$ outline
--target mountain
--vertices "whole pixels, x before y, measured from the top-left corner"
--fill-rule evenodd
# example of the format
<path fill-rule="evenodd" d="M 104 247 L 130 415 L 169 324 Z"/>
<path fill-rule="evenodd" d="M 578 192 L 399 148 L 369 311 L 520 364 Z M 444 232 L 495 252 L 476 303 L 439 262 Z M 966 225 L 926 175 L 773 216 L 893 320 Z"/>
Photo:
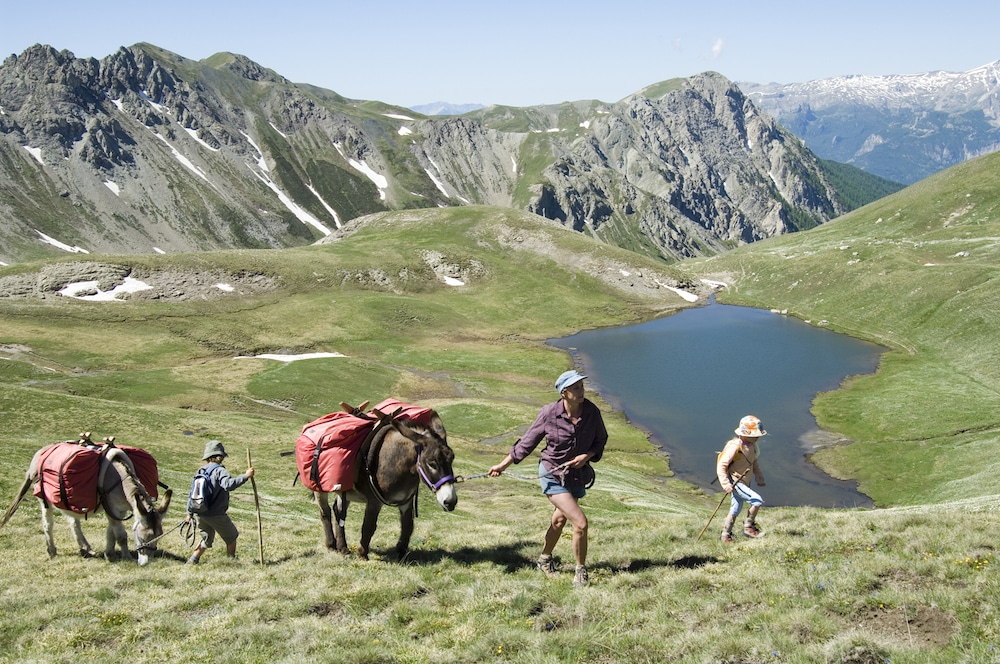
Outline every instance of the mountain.
<path fill-rule="evenodd" d="M 740 82 L 739 86 L 756 104 L 801 138 L 812 151 L 824 158 L 853 165 L 893 181 L 910 184 L 954 164 L 1000 149 L 1000 60 L 965 72 L 956 73 L 940 71 L 922 74 L 883 76 L 848 76 L 791 84 L 763 84 Z"/>
<path fill-rule="evenodd" d="M 468 104 L 454 104 L 446 102 L 434 102 L 410 107 L 410 109 L 424 115 L 460 115 L 465 113 L 483 108 L 485 105 L 472 103 Z"/>
<path fill-rule="evenodd" d="M 290 81 L 242 56 L 223 52 L 196 62 L 148 44 L 138 44 L 96 61 L 38 44 L 0 65 L 0 262 L 11 263 L 70 252 L 143 253 L 299 246 L 331 235 L 349 219 L 384 210 L 484 204 L 528 210 L 613 244 L 668 259 L 715 253 L 743 243 L 820 224 L 850 209 L 831 181 L 829 169 L 794 136 L 761 111 L 733 83 L 714 73 L 655 84 L 617 103 L 586 101 L 530 108 L 490 107 L 459 116 L 428 117 L 375 101 L 350 100 L 331 91 Z"/>

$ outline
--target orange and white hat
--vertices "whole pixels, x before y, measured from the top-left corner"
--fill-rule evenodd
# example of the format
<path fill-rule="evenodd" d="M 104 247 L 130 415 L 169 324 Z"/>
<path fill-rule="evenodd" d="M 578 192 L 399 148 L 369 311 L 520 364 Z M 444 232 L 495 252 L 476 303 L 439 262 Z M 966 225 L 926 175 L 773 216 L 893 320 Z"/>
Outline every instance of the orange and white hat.
<path fill-rule="evenodd" d="M 760 437 L 766 435 L 766 431 L 762 430 L 760 419 L 752 415 L 747 415 L 741 419 L 738 428 L 734 431 L 737 436 L 746 437 Z"/>

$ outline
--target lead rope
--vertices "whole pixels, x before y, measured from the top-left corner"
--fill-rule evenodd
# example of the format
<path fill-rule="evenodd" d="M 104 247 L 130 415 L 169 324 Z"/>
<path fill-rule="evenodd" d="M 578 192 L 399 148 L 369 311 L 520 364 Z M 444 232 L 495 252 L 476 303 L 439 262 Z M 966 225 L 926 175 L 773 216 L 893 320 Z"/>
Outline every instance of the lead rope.
<path fill-rule="evenodd" d="M 178 525 L 165 532 L 160 535 L 145 542 L 141 545 L 136 548 L 139 550 L 150 548 L 150 545 L 157 542 L 164 537 L 169 534 L 177 530 L 183 526 L 188 521 L 181 521 Z"/>
<path fill-rule="evenodd" d="M 563 464 L 545 473 L 536 475 L 523 475 L 504 470 L 500 475 L 506 475 L 521 480 L 532 481 L 536 481 L 544 477 L 551 477 L 556 480 L 554 474 L 569 467 L 572 461 Z M 455 482 L 458 483 L 490 476 L 488 472 L 465 477 L 460 475 L 455 477 Z"/>

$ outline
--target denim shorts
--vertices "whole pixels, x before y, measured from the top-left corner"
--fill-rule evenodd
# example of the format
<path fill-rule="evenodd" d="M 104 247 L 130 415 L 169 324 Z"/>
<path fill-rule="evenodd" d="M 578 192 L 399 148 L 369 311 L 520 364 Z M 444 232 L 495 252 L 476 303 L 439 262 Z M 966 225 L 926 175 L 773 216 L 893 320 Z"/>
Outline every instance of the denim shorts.
<path fill-rule="evenodd" d="M 557 478 L 550 473 L 543 463 L 539 462 L 539 482 L 544 495 L 549 496 L 565 493 L 571 493 L 576 499 L 580 499 L 584 497 L 586 493 L 586 489 L 581 486 L 570 489 L 560 484 Z"/>

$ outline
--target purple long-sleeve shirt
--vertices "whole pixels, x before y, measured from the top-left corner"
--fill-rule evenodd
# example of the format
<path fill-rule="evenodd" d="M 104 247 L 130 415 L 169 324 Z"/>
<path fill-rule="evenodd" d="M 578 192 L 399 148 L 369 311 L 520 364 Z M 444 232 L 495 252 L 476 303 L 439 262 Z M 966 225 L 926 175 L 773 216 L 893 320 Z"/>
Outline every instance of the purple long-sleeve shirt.
<path fill-rule="evenodd" d="M 541 453 L 542 461 L 551 469 L 563 464 L 580 454 L 592 454 L 591 461 L 596 462 L 601 459 L 608 438 L 608 434 L 599 408 L 589 400 L 584 399 L 579 421 L 575 426 L 566 413 L 561 399 L 543 407 L 532 424 L 521 438 L 512 447 L 510 455 L 515 464 L 526 458 L 544 438 L 548 441 Z"/>

